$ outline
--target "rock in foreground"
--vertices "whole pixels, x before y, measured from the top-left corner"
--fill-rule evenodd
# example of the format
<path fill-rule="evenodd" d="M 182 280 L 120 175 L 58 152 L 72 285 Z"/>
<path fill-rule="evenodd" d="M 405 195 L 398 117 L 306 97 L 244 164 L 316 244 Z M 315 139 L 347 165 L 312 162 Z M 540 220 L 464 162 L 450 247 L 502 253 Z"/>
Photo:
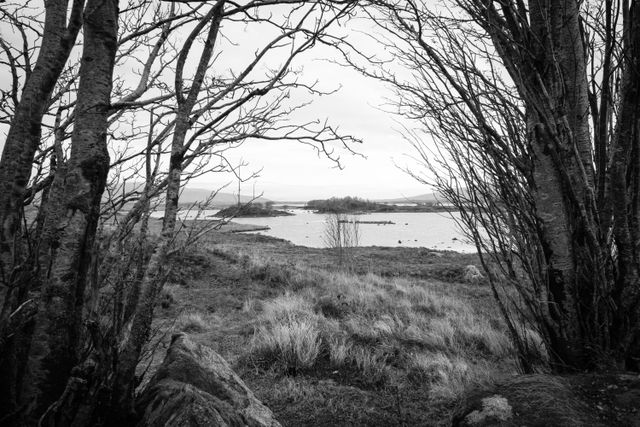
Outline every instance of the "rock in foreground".
<path fill-rule="evenodd" d="M 511 379 L 488 390 L 480 390 L 469 395 L 453 419 L 453 425 L 461 427 L 512 427 L 535 426 L 580 427 L 584 426 L 595 427 L 605 427 L 591 406 L 575 393 L 570 384 L 561 378 L 544 375 L 524 375 Z"/>
<path fill-rule="evenodd" d="M 279 427 L 280 425 L 274 418 L 273 413 L 259 401 L 234 372 L 223 358 L 211 349 L 193 342 L 184 334 L 176 334 L 172 339 L 172 343 L 162 364 L 150 381 L 137 403 L 138 412 L 143 416 L 138 426 L 213 427 L 239 426 L 258 427 Z"/>

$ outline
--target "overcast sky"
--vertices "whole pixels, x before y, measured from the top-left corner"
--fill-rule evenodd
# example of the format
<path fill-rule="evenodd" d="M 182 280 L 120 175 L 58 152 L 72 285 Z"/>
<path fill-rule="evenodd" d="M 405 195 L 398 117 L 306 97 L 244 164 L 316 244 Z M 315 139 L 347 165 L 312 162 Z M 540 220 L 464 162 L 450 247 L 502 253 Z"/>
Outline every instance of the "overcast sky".
<path fill-rule="evenodd" d="M 412 149 L 398 131 L 401 127 L 393 116 L 379 109 L 392 94 L 386 87 L 351 70 L 326 61 L 336 57 L 335 53 L 321 46 L 306 54 L 293 64 L 294 68 L 303 68 L 303 77 L 306 83 L 318 82 L 319 88 L 329 91 L 339 88 L 335 93 L 317 98 L 309 105 L 297 113 L 296 119 L 304 121 L 325 120 L 345 133 L 362 139 L 363 143 L 352 147 L 359 155 L 352 155 L 348 151 L 337 149 L 342 169 L 338 168 L 336 164 L 307 146 L 290 142 L 250 141 L 226 154 L 233 165 L 242 161 L 249 164 L 240 170 L 243 177 L 250 176 L 252 172 L 260 171 L 258 177 L 243 184 L 242 193 L 248 195 L 254 192 L 272 200 L 292 201 L 350 195 L 373 199 L 406 197 L 430 192 L 429 188 L 413 179 L 399 168 L 411 163 Z M 217 43 L 218 51 L 215 66 L 233 66 L 250 59 L 262 34 L 253 26 L 240 25 L 234 28 L 232 23 L 223 24 L 222 30 L 225 38 Z M 191 183 L 192 187 L 214 189 L 224 184 L 232 183 L 225 191 L 237 192 L 237 182 L 232 174 L 216 174 L 198 178 Z M 11 38 L 12 34 L 0 23 L 1 35 Z M 6 126 L 0 129 L 0 146 L 4 145 Z M 356 27 L 371 31 L 363 21 L 356 21 Z M 6 84 L 10 76 L 0 76 Z M 307 95 L 298 102 L 304 102 L 310 99 Z M 224 42 L 233 44 L 224 48 Z M 368 48 L 376 48 L 369 43 Z"/>
<path fill-rule="evenodd" d="M 340 60 L 335 52 L 322 46 L 318 46 L 294 63 L 294 68 L 303 67 L 303 79 L 307 82 L 318 82 L 319 87 L 327 91 L 341 88 L 335 93 L 317 98 L 295 117 L 300 120 L 325 120 L 342 131 L 362 139 L 364 143 L 352 146 L 361 155 L 353 155 L 343 150 L 336 151 L 340 156 L 341 169 L 328 159 L 317 154 L 311 147 L 291 142 L 273 142 L 255 141 L 227 154 L 231 161 L 238 163 L 241 159 L 250 164 L 243 169 L 241 176 L 249 176 L 251 172 L 260 170 L 259 177 L 243 185 L 242 190 L 243 194 L 262 193 L 268 199 L 289 201 L 352 195 L 371 199 L 384 198 L 398 198 L 426 193 L 432 191 L 399 168 L 414 164 L 409 157 L 416 153 L 399 132 L 403 125 L 409 125 L 400 118 L 383 111 L 393 93 L 381 83 L 363 76 L 351 69 L 340 66 L 326 60 L 331 59 Z M 251 45 L 256 33 L 232 27 L 222 27 L 228 39 L 233 39 L 236 44 L 231 52 L 237 52 L 238 45 Z M 191 185 L 208 187 L 224 182 L 236 181 L 234 177 L 215 176 L 199 178 Z M 367 21 L 359 19 L 350 21 L 351 30 L 370 33 L 377 30 Z M 375 44 L 367 37 L 350 31 L 351 41 L 357 41 L 365 50 L 375 51 Z M 237 191 L 237 182 L 224 191 Z M 218 58 L 228 62 L 235 62 L 233 57 Z"/>
<path fill-rule="evenodd" d="M 398 131 L 400 126 L 391 115 L 383 112 L 379 108 L 390 94 L 381 84 L 361 76 L 355 72 L 332 64 L 317 62 L 305 63 L 305 77 L 314 74 L 332 84 L 343 86 L 337 93 L 319 98 L 305 109 L 304 115 L 310 119 L 328 120 L 342 130 L 362 139 L 364 143 L 352 146 L 361 155 L 353 155 L 339 148 L 341 168 L 325 157 L 317 154 L 311 147 L 292 142 L 275 142 L 253 141 L 227 154 L 232 162 L 246 161 L 250 165 L 241 170 L 241 176 L 249 176 L 251 172 L 261 170 L 258 178 L 246 183 L 241 191 L 250 195 L 255 185 L 256 194 L 262 192 L 266 198 L 277 200 L 306 200 L 310 198 L 324 198 L 349 195 L 367 198 L 397 198 L 425 193 L 430 190 L 398 168 L 411 164 L 412 149 Z M 219 176 L 199 178 L 192 186 L 207 186 L 235 179 L 228 176 L 221 180 Z M 230 186 L 236 192 L 237 183 Z"/>

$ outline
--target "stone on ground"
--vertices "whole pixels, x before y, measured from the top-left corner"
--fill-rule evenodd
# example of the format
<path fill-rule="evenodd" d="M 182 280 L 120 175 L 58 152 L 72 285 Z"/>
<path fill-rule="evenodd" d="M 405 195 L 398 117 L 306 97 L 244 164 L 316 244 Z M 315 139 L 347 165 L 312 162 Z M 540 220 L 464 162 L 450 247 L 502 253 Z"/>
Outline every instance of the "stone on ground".
<path fill-rule="evenodd" d="M 483 427 L 494 426 L 508 427 L 537 426 L 572 427 L 584 426 L 595 427 L 604 426 L 593 409 L 579 396 L 575 393 L 571 386 L 561 378 L 541 375 L 524 375 L 513 378 L 488 389 L 477 390 L 469 394 L 453 418 L 453 426 Z"/>
<path fill-rule="evenodd" d="M 260 402 L 221 356 L 209 348 L 191 341 L 186 334 L 178 334 L 173 337 L 165 359 L 143 392 L 137 403 L 137 407 L 142 416 L 139 426 L 160 427 L 241 427 L 280 427 L 272 412 Z"/>

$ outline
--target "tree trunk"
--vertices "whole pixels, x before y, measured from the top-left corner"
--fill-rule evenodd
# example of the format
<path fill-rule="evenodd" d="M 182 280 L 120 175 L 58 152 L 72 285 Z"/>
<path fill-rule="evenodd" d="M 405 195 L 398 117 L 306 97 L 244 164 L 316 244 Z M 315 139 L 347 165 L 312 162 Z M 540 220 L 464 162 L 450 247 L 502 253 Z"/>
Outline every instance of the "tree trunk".
<path fill-rule="evenodd" d="M 623 71 L 620 91 L 621 95 L 619 116 L 612 143 L 611 182 L 611 193 L 613 201 L 613 229 L 618 255 L 618 269 L 613 291 L 614 298 L 619 301 L 620 309 L 616 311 L 615 320 L 612 328 L 615 332 L 616 352 L 618 356 L 623 358 L 623 363 L 634 369 L 640 369 L 640 288 L 639 284 L 640 242 L 639 198 L 640 188 L 640 48 L 640 2 L 633 1 L 624 20 L 623 44 L 624 50 L 622 63 Z M 628 357 L 631 352 L 636 357 Z"/>
<path fill-rule="evenodd" d="M 176 74 L 176 95 L 178 103 L 178 110 L 172 144 L 167 186 L 163 225 L 160 240 L 151 257 L 141 282 L 138 305 L 130 322 L 130 331 L 125 341 L 119 359 L 113 394 L 115 411 L 125 419 L 130 414 L 134 413 L 135 372 L 143 346 L 149 339 L 155 304 L 164 283 L 164 267 L 170 247 L 175 237 L 175 233 L 184 157 L 184 141 L 191 126 L 190 117 L 193 108 L 196 103 L 213 50 L 223 16 L 225 0 L 218 0 L 209 12 L 200 22 L 186 40 L 178 62 Z M 186 99 L 183 94 L 182 81 L 182 71 L 192 44 L 198 34 L 207 23 L 211 24 L 209 30 L 194 78 Z"/>
<path fill-rule="evenodd" d="M 45 273 L 45 281 L 42 292 L 42 306 L 37 319 L 30 362 L 30 374 L 33 382 L 29 387 L 37 402 L 35 414 L 39 416 L 63 391 L 71 370 L 78 361 L 86 276 L 92 254 L 102 195 L 105 185 L 109 168 L 109 156 L 107 148 L 107 121 L 110 103 L 114 62 L 117 46 L 118 0 L 88 0 L 84 15 L 84 45 L 70 159 L 65 167 L 59 169 L 54 181 L 52 194 L 60 197 L 50 198 L 44 232 L 51 237 L 47 247 L 50 268 Z"/>
<path fill-rule="evenodd" d="M 599 250 L 593 243 L 599 229 L 593 210 L 595 185 L 589 124 L 589 108 L 586 72 L 586 60 L 579 21 L 579 6 L 575 0 L 553 0 L 530 5 L 530 24 L 535 40 L 531 65 L 532 73 L 526 82 L 528 87 L 519 89 L 527 105 L 530 141 L 534 155 L 534 202 L 540 225 L 540 239 L 544 246 L 550 301 L 547 331 L 554 350 L 552 357 L 557 368 L 584 367 L 589 362 L 591 337 L 582 315 L 589 304 L 601 275 L 597 270 L 602 267 L 594 264 L 594 252 Z"/>
<path fill-rule="evenodd" d="M 608 173 L 605 187 L 596 185 L 589 119 L 590 110 L 587 76 L 587 61 L 580 22 L 580 6 L 577 0 L 550 0 L 529 4 L 528 37 L 520 39 L 527 47 L 516 49 L 507 42 L 512 40 L 488 25 L 490 18 L 485 23 L 485 28 L 492 36 L 505 65 L 509 71 L 527 108 L 527 127 L 533 157 L 534 203 L 539 226 L 538 235 L 544 250 L 545 270 L 541 273 L 548 287 L 548 312 L 544 327 L 550 346 L 552 362 L 556 369 L 593 369 L 605 363 L 623 367 L 632 342 L 638 343 L 640 319 L 637 307 L 640 300 L 638 289 L 638 245 L 640 241 L 640 196 L 640 169 L 636 164 L 640 154 L 638 139 L 638 123 L 640 99 L 639 32 L 636 15 L 637 1 L 621 5 L 627 15 L 624 21 L 625 44 L 618 119 L 612 145 L 605 150 L 600 146 L 599 156 L 610 153 L 609 170 L 602 170 L 603 160 L 599 159 L 599 182 L 603 181 L 602 174 Z M 522 36 L 511 26 L 508 34 Z M 609 230 L 613 232 L 614 246 L 609 239 Z M 600 127 L 605 129 L 607 117 L 603 118 Z"/>
<path fill-rule="evenodd" d="M 15 110 L 0 160 L 0 280 L 2 287 L 0 291 L 0 335 L 6 334 L 10 314 L 24 302 L 33 281 L 25 255 L 21 250 L 23 243 L 20 231 L 24 196 L 30 177 L 34 155 L 40 143 L 42 118 L 47 109 L 51 94 L 73 47 L 81 24 L 81 13 L 84 0 L 74 0 L 67 27 L 68 0 L 53 0 L 45 2 L 45 24 L 42 42 L 35 66 L 25 82 L 20 101 Z M 11 339 L 5 340 L 0 356 L 0 413 L 7 414 L 16 411 L 20 398 L 19 387 L 24 369 L 25 354 L 29 349 L 29 331 L 17 330 Z"/>
<path fill-rule="evenodd" d="M 397 48 L 396 55 L 416 68 L 417 83 L 401 79 L 385 69 L 375 74 L 356 64 L 358 70 L 395 86 L 402 99 L 398 103 L 400 113 L 423 123 L 429 133 L 440 139 L 448 154 L 434 161 L 426 156 L 433 152 L 416 142 L 422 157 L 436 179 L 436 184 L 462 212 L 462 220 L 473 235 L 480 255 L 494 261 L 501 274 L 496 276 L 483 261 L 493 285 L 503 281 L 514 285 L 520 301 L 494 293 L 499 303 L 514 303 L 514 314 L 503 311 L 507 321 L 533 325 L 542 334 L 554 370 L 640 369 L 640 18 L 640 0 L 607 1 L 591 4 L 576 0 L 518 1 L 456 0 L 457 9 L 435 10 L 427 3 L 380 2 L 384 18 L 371 17 L 395 36 L 407 37 L 408 48 Z M 471 198 L 459 193 L 458 179 L 464 180 Z M 491 38 L 492 46 L 483 44 L 477 25 Z M 429 37 L 441 37 L 438 51 L 431 48 Z M 441 174 L 440 165 L 456 179 Z M 511 79 L 504 79 L 503 66 Z M 432 71 L 427 79 L 422 70 Z"/>
<path fill-rule="evenodd" d="M 15 261 L 21 261 L 15 250 L 21 246 L 15 234 L 19 232 L 22 208 L 26 187 L 29 181 L 35 153 L 40 144 L 42 118 L 48 107 L 51 94 L 73 47 L 81 24 L 81 14 L 83 1 L 74 0 L 67 28 L 67 13 L 69 0 L 50 0 L 45 3 L 45 24 L 42 42 L 36 64 L 25 83 L 20 101 L 16 108 L 7 136 L 0 161 L 0 264 L 2 268 L 1 278 L 5 285 L 9 285 Z"/>

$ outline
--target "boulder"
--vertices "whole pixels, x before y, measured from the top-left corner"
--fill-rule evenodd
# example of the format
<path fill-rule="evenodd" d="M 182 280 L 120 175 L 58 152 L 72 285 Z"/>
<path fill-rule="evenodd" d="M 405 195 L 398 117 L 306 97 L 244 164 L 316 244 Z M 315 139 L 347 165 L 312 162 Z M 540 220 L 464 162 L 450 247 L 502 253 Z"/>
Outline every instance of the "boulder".
<path fill-rule="evenodd" d="M 470 426 L 487 425 L 495 424 L 498 425 L 511 420 L 513 417 L 512 408 L 508 401 L 505 397 L 498 395 L 493 395 L 493 396 L 482 398 L 480 403 L 481 407 L 470 412 L 464 417 L 464 422 Z"/>
<path fill-rule="evenodd" d="M 137 412 L 142 415 L 138 426 L 161 427 L 225 427 L 229 426 L 266 427 L 280 427 L 272 412 L 260 402 L 221 356 L 209 348 L 191 341 L 186 334 L 177 334 L 172 337 L 172 341 L 163 362 L 144 390 L 137 402 Z"/>

